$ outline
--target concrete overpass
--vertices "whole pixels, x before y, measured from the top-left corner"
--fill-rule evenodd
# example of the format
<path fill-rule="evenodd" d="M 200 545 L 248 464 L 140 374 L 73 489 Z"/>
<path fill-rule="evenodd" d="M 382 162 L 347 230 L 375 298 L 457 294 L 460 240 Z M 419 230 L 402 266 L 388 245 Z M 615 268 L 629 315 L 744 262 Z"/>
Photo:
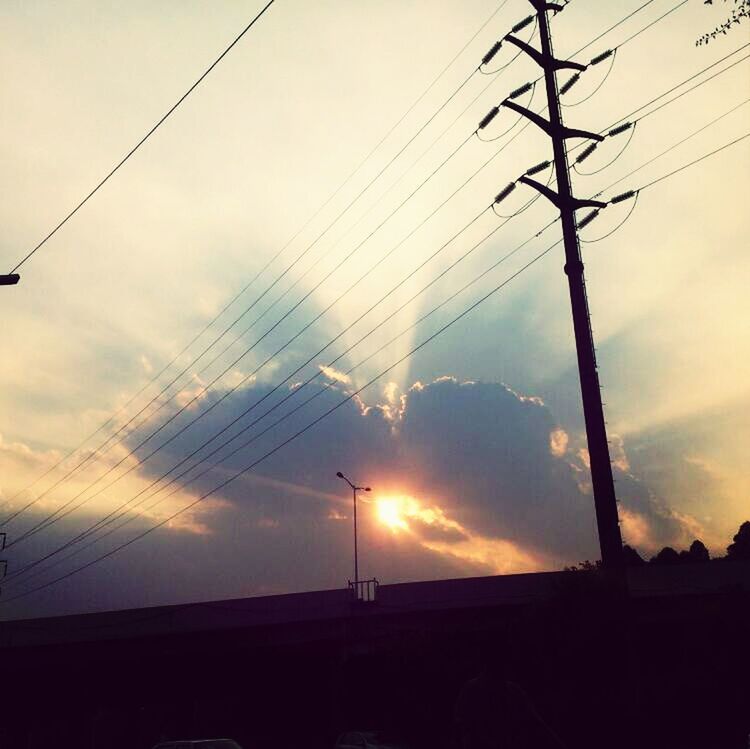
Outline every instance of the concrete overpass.
<path fill-rule="evenodd" d="M 0 725 L 0 746 L 21 749 L 55 746 L 146 749 L 160 738 L 231 736 L 250 749 L 256 746 L 331 747 L 338 731 L 358 727 L 384 728 L 411 746 L 450 747 L 453 704 L 461 684 L 482 669 L 488 657 L 503 663 L 509 677 L 523 684 L 542 713 L 571 746 L 710 746 L 731 748 L 750 728 L 748 633 L 750 629 L 750 564 L 718 563 L 638 568 L 629 571 L 630 598 L 625 602 L 613 597 L 595 576 L 582 573 L 548 573 L 381 585 L 373 603 L 355 602 L 344 589 L 0 623 L 4 717 Z"/>

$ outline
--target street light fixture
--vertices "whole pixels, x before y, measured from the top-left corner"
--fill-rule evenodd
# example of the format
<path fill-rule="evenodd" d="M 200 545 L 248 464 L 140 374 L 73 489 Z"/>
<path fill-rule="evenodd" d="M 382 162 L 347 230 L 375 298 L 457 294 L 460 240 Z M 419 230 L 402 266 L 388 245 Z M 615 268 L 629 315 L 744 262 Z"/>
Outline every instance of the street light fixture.
<path fill-rule="evenodd" d="M 363 491 L 370 492 L 372 488 L 354 485 L 342 472 L 338 471 L 336 476 L 346 482 L 351 487 L 353 495 L 353 514 L 354 536 L 354 573 L 355 590 L 358 590 L 359 579 L 358 570 L 358 553 L 357 530 L 357 491 Z"/>

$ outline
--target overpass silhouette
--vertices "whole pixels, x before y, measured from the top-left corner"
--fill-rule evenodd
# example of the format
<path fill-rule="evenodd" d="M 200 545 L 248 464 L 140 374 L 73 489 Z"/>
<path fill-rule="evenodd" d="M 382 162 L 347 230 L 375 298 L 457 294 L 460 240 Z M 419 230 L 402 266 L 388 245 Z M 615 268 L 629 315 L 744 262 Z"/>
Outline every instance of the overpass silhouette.
<path fill-rule="evenodd" d="M 594 573 L 557 572 L 380 585 L 373 602 L 355 601 L 348 589 L 332 590 L 5 622 L 0 625 L 0 648 L 4 677 L 4 718 L 0 727 L 0 747 L 76 747 L 146 749 L 163 738 L 230 736 L 245 746 L 331 747 L 339 731 L 355 728 L 383 728 L 413 747 L 452 747 L 452 713 L 460 685 L 478 673 L 489 655 L 499 658 L 570 747 L 637 746 L 733 747 L 750 729 L 747 639 L 750 623 L 750 563 L 730 562 L 628 569 L 630 595 L 624 600 Z M 614 639 L 625 670 L 613 680 L 606 663 Z"/>

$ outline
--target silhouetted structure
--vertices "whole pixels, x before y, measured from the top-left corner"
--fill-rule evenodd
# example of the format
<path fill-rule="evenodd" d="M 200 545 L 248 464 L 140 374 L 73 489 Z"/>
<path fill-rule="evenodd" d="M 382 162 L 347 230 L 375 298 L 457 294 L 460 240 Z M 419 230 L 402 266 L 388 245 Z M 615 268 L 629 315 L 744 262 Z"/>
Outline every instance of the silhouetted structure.
<path fill-rule="evenodd" d="M 577 749 L 664 749 L 732 749 L 746 741 L 750 692 L 747 634 L 750 629 L 750 562 L 649 566 L 627 569 L 632 597 L 623 604 L 596 570 L 492 577 L 380 586 L 374 603 L 357 606 L 346 589 L 4 623 L 0 624 L 0 658 L 3 664 L 3 719 L 0 723 L 0 747 L 16 749 L 150 749 L 158 741 L 192 737 L 231 736 L 246 749 L 259 747 L 329 749 L 342 731 L 376 729 L 400 740 L 395 745 L 418 749 L 453 749 L 455 708 L 462 685 L 486 670 L 489 653 L 499 655 L 503 679 L 515 683 L 565 745 Z M 613 724 L 607 706 L 613 693 L 620 693 L 619 716 Z M 622 667 L 613 677 L 606 663 L 612 647 Z"/>
<path fill-rule="evenodd" d="M 594 141 L 603 141 L 603 136 L 592 132 L 566 127 L 563 123 L 556 76 L 557 70 L 570 69 L 581 72 L 587 67 L 574 61 L 556 59 L 553 53 L 548 14 L 563 7 L 543 0 L 528 0 L 535 9 L 541 44 L 541 52 L 510 34 L 504 39 L 517 46 L 542 68 L 549 112 L 549 120 L 512 101 L 513 94 L 502 103 L 542 129 L 552 140 L 557 192 L 525 175 L 520 180 L 537 190 L 554 204 L 560 212 L 565 252 L 564 271 L 568 279 L 585 424 L 599 540 L 603 564 L 612 570 L 622 566 L 622 544 L 610 457 L 584 276 L 584 270 L 578 236 L 576 210 L 585 207 L 604 208 L 607 204 L 600 201 L 575 198 L 572 193 L 566 146 L 568 138 L 584 138 Z"/>

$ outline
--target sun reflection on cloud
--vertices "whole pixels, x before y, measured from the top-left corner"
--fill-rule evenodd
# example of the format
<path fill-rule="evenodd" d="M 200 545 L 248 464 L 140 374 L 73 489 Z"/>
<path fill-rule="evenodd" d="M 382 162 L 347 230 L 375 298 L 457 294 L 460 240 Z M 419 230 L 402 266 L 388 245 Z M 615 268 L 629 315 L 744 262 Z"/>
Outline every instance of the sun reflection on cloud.
<path fill-rule="evenodd" d="M 378 520 L 392 532 L 421 530 L 427 527 L 446 532 L 455 532 L 464 533 L 461 525 L 455 521 L 449 519 L 440 507 L 426 507 L 419 500 L 407 495 L 388 495 L 377 497 L 376 502 L 376 512 Z"/>
<path fill-rule="evenodd" d="M 450 518 L 444 509 L 435 505 L 428 506 L 422 501 L 408 495 L 394 494 L 379 496 L 375 499 L 375 514 L 380 524 L 394 535 L 409 535 L 423 548 L 473 564 L 481 565 L 491 573 L 505 573 L 538 570 L 547 567 L 546 561 L 509 540 L 474 533 L 457 521 Z"/>

